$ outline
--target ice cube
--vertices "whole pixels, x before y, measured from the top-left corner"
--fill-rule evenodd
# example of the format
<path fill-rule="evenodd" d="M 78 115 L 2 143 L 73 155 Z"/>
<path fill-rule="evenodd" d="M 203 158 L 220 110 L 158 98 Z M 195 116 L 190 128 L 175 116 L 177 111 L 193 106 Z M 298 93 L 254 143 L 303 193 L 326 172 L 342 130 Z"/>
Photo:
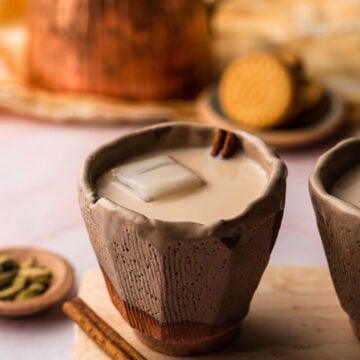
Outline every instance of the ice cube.
<path fill-rule="evenodd" d="M 112 170 L 113 176 L 123 184 L 132 189 L 136 196 L 146 202 L 155 201 L 169 195 L 194 190 L 205 184 L 202 178 L 186 167 L 167 155 L 159 155 L 148 158 L 120 166 Z"/>

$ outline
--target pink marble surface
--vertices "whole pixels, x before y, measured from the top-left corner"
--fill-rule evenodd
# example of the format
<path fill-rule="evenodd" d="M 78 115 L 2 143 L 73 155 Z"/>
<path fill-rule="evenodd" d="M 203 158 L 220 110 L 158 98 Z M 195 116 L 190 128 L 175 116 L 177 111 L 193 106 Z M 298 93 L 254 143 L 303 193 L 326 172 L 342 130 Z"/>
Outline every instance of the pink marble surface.
<path fill-rule="evenodd" d="M 135 128 L 130 126 L 94 126 L 60 125 L 32 122 L 8 116 L 1 116 L 0 124 L 0 247 L 11 246 L 39 246 L 64 255 L 75 266 L 77 280 L 84 271 L 97 266 L 96 260 L 87 237 L 78 206 L 76 181 L 81 162 L 88 153 L 101 144 Z M 271 260 L 272 264 L 304 265 L 326 264 L 307 189 L 308 176 L 320 154 L 341 138 L 352 135 L 360 135 L 360 129 L 353 128 L 339 134 L 337 138 L 310 149 L 298 151 L 279 151 L 289 170 L 286 208 L 281 230 Z M 0 359 L 71 359 L 72 333 L 72 323 L 62 314 L 59 306 L 36 316 L 23 319 L 8 319 L 0 318 Z"/>

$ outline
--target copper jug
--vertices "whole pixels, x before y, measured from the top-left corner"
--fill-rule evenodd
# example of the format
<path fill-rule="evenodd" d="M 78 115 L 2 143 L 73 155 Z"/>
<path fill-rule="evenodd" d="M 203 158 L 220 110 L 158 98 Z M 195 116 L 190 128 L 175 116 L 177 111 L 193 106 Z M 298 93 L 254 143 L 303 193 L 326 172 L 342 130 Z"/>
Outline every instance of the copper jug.
<path fill-rule="evenodd" d="M 189 98 L 194 96 L 207 84 L 211 81 L 211 58 L 208 23 L 208 5 L 200 0 L 41 0 L 31 0 L 29 6 L 29 27 L 28 78 L 30 83 L 50 90 L 79 91 L 106 94 L 128 99 L 143 100 L 153 100 L 171 98 Z"/>

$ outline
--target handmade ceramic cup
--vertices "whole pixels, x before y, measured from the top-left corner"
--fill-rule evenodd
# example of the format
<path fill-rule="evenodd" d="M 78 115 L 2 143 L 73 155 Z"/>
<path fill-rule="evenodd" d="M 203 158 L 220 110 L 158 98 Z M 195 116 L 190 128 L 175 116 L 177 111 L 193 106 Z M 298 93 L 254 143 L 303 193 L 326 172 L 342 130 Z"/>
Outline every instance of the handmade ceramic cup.
<path fill-rule="evenodd" d="M 252 135 L 241 131 L 236 132 L 242 152 L 261 166 L 267 174 L 267 183 L 262 194 L 231 219 L 219 219 L 213 223 L 203 224 L 192 222 L 175 222 L 152 219 L 116 204 L 105 198 L 98 198 L 96 182 L 105 171 L 132 157 L 149 152 L 180 147 L 211 146 L 216 129 L 207 126 L 185 123 L 168 124 L 151 127 L 128 134 L 98 149 L 85 160 L 80 177 L 80 204 L 91 242 L 102 270 L 110 297 L 115 306 L 145 344 L 160 352 L 175 355 L 186 355 L 213 351 L 229 342 L 236 336 L 239 324 L 248 312 L 251 300 L 266 267 L 278 233 L 283 213 L 287 172 L 284 164 L 264 142 Z"/>
<path fill-rule="evenodd" d="M 353 138 L 341 142 L 320 157 L 310 177 L 309 186 L 313 205 L 316 215 L 317 222 L 335 288 L 342 307 L 348 314 L 356 336 L 360 339 L 360 242 L 360 208 L 332 195 L 331 189 L 344 173 L 360 163 L 360 138 Z"/>

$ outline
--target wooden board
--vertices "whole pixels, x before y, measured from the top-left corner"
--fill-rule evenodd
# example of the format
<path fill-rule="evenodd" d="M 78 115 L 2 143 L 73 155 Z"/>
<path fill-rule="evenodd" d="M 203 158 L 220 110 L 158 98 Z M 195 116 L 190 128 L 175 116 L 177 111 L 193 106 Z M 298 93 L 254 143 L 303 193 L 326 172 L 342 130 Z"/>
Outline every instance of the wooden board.
<path fill-rule="evenodd" d="M 323 267 L 269 267 L 265 273 L 259 288 L 255 294 L 249 315 L 243 322 L 238 338 L 235 342 L 222 351 L 208 355 L 191 357 L 185 359 L 222 360 L 256 360 L 283 359 L 293 360 L 308 359 L 345 360 L 360 359 L 360 344 L 352 333 L 347 316 L 340 307 L 327 268 Z M 153 352 L 138 341 L 133 332 L 116 311 L 109 300 L 100 271 L 94 270 L 86 273 L 81 283 L 79 295 L 102 317 L 149 360 L 169 360 L 174 358 Z M 109 358 L 75 325 L 74 349 L 73 360 L 104 360 Z"/>

